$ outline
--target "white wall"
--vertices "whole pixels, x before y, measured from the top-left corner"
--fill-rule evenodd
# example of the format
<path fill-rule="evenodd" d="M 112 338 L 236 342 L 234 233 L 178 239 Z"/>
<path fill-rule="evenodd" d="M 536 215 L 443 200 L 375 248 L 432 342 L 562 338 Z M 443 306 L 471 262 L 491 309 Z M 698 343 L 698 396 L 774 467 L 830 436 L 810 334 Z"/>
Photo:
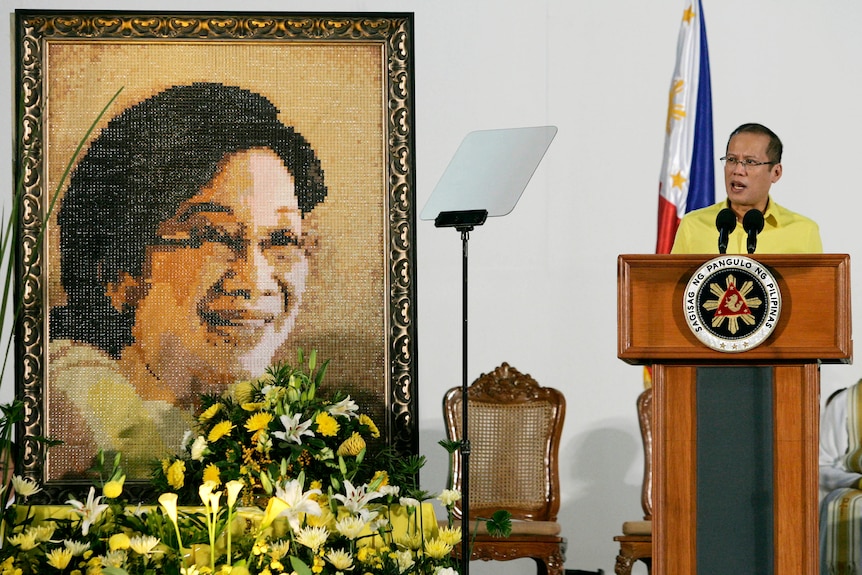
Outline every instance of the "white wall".
<path fill-rule="evenodd" d="M 251 0 L 245 2 L 161 0 L 1 0 L 10 25 L 0 28 L 0 130 L 0 158 L 11 158 L 13 94 L 10 51 L 13 8 L 122 10 L 367 11 L 415 11 L 415 80 L 417 207 L 423 206 L 464 134 L 475 129 L 555 124 L 560 132 L 513 214 L 493 219 L 470 236 L 470 378 L 506 361 L 545 384 L 563 389 L 569 401 L 562 460 L 563 501 L 560 518 L 569 541 L 567 568 L 612 571 L 616 549 L 612 540 L 623 520 L 638 517 L 642 458 L 634 411 L 635 398 L 642 388 L 640 370 L 616 359 L 616 255 L 621 254 L 654 251 L 657 190 L 669 86 L 683 1 L 487 0 Z M 862 80 L 860 73 L 862 4 L 854 0 L 830 0 L 818 3 L 798 0 L 703 0 L 711 58 L 716 152 L 723 151 L 726 134 L 740 123 L 757 120 L 773 128 L 785 140 L 784 178 L 773 190 L 778 202 L 819 221 L 826 251 L 857 254 L 860 188 L 854 166 L 860 159 Z M 422 221 L 418 226 L 418 307 L 421 452 L 430 459 L 422 480 L 428 490 L 443 488 L 447 461 L 437 441 L 444 436 L 440 404 L 444 390 L 461 382 L 460 236 Z M 853 366 L 824 366 L 822 396 L 862 376 Z M 503 571 L 532 573 L 532 563 L 517 561 L 503 566 Z M 471 572 L 486 574 L 502 565 L 473 564 Z M 9 196 L 10 176 L 2 170 L 0 195 Z M 862 266 L 854 267 L 853 282 L 862 286 Z M 860 309 L 861 288 L 854 292 L 854 308 Z"/>

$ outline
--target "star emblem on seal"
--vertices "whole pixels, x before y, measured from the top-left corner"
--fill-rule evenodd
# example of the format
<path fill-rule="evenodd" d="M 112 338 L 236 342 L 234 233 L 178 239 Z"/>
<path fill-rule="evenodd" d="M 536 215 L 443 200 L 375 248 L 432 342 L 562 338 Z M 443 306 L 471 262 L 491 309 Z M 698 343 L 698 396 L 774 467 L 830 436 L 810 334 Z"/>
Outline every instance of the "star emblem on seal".
<path fill-rule="evenodd" d="M 752 281 L 748 280 L 743 283 L 741 287 L 737 288 L 737 280 L 734 274 L 728 274 L 726 278 L 724 289 L 717 283 L 710 283 L 708 290 L 718 298 L 703 303 L 704 308 L 714 313 L 711 323 L 713 327 L 718 328 L 727 320 L 728 324 L 728 331 L 732 334 L 736 334 L 739 330 L 739 320 L 750 326 L 754 326 L 756 321 L 752 311 L 762 306 L 762 300 L 757 296 L 748 297 L 754 286 Z"/>

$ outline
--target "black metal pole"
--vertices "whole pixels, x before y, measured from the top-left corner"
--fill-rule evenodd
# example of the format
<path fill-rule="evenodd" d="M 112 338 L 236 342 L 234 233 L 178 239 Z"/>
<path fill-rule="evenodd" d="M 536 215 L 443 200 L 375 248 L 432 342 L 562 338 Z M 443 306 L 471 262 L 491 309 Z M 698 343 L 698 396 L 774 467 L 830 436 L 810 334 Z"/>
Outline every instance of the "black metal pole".
<path fill-rule="evenodd" d="M 459 450 L 461 465 L 461 516 L 462 530 L 461 553 L 461 575 L 469 575 L 470 550 L 469 475 L 470 443 L 468 429 L 468 247 L 469 233 L 476 226 L 484 224 L 489 212 L 484 209 L 440 212 L 435 219 L 435 227 L 453 227 L 460 232 L 462 241 L 462 407 L 462 423 L 461 444 Z"/>
<path fill-rule="evenodd" d="M 468 244 L 470 228 L 461 228 L 462 246 L 462 403 L 462 442 L 460 447 L 462 482 L 461 504 L 462 520 L 462 566 L 461 575 L 469 575 L 470 553 L 469 483 L 469 463 L 471 450 L 468 432 Z"/>

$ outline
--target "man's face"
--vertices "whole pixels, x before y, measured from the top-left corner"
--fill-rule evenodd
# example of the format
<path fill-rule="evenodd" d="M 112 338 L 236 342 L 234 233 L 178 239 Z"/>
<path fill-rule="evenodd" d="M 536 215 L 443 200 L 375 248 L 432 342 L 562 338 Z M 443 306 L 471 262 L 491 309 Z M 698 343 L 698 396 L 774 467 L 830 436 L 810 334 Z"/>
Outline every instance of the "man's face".
<path fill-rule="evenodd" d="M 308 274 L 308 262 L 302 243 L 302 218 L 295 195 L 293 178 L 278 156 L 270 149 L 252 149 L 226 157 L 213 180 L 196 195 L 181 204 L 176 214 L 157 229 L 161 245 L 149 247 L 133 333 L 136 345 L 149 371 L 166 384 L 188 385 L 188 378 L 209 384 L 229 382 L 262 374 L 293 328 Z"/>
<path fill-rule="evenodd" d="M 727 161 L 724 171 L 726 192 L 732 207 L 739 217 L 753 208 L 764 211 L 768 201 L 768 196 L 771 185 L 779 180 L 782 172 L 781 164 L 768 164 L 746 167 L 741 163 L 733 164 Z M 726 156 L 744 160 L 751 159 L 760 162 L 771 161 L 766 152 L 769 141 L 769 137 L 763 134 L 741 133 L 732 137 L 728 144 Z"/>

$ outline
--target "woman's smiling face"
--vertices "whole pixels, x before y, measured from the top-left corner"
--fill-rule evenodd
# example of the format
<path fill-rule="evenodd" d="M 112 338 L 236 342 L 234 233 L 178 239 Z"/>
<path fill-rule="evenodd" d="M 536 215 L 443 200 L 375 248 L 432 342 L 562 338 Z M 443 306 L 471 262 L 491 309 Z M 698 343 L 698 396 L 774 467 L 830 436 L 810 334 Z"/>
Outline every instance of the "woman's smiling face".
<path fill-rule="evenodd" d="M 213 383 L 224 383 L 261 374 L 292 331 L 308 276 L 308 260 L 302 243 L 303 219 L 296 200 L 293 176 L 272 149 L 256 148 L 226 156 L 215 176 L 199 193 L 182 203 L 174 216 L 158 227 L 159 244 L 148 248 L 144 277 L 133 290 L 125 289 L 123 294 L 136 293 L 138 300 L 125 302 L 136 307 L 134 342 L 149 371 L 162 381 L 169 381 L 172 368 L 195 373 L 198 366 L 202 372 L 196 375 Z"/>

